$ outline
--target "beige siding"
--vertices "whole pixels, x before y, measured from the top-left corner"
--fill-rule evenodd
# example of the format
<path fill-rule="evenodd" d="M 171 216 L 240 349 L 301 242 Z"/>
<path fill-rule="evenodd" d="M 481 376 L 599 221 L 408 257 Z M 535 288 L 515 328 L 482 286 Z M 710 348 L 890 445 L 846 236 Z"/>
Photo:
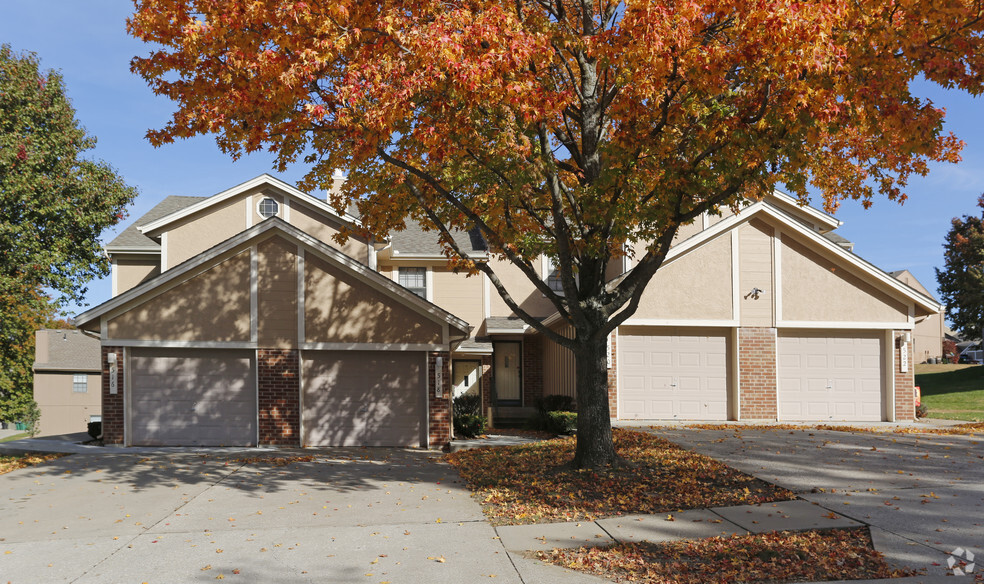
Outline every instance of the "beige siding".
<path fill-rule="evenodd" d="M 40 436 L 46 436 L 70 433 L 85 432 L 91 416 L 101 416 L 101 377 L 99 373 L 87 373 L 87 392 L 77 393 L 73 391 L 73 372 L 35 372 L 34 377 L 34 397 L 42 413 L 40 420 Z"/>
<path fill-rule="evenodd" d="M 289 222 L 301 230 L 364 264 L 368 264 L 368 249 L 366 241 L 360 237 L 353 236 L 348 239 L 345 244 L 340 244 L 332 238 L 341 231 L 341 225 L 327 217 L 323 213 L 297 201 L 292 201 L 292 205 Z"/>
<path fill-rule="evenodd" d="M 297 318 L 297 247 L 280 238 L 275 238 L 261 243 L 257 246 L 258 260 L 258 343 L 260 347 L 285 349 L 296 347 L 298 341 Z"/>
<path fill-rule="evenodd" d="M 433 302 L 445 310 L 471 324 L 475 333 L 484 320 L 484 306 L 483 297 L 484 285 L 482 275 L 467 276 L 464 272 L 454 273 L 450 268 L 433 268 Z"/>
<path fill-rule="evenodd" d="M 633 319 L 671 319 L 728 320 L 732 319 L 731 241 L 724 235 L 695 248 L 665 264 L 658 270 L 644 292 L 639 307 Z"/>
<path fill-rule="evenodd" d="M 250 341 L 250 251 L 244 251 L 156 297 L 110 320 L 108 324 L 109 339 L 129 339 L 195 341 Z"/>
<path fill-rule="evenodd" d="M 774 300 L 773 271 L 773 228 L 758 220 L 754 220 L 739 227 L 739 268 L 740 322 L 742 326 L 774 326 L 773 305 Z M 757 299 L 747 294 L 754 288 L 763 290 Z"/>
<path fill-rule="evenodd" d="M 535 317 L 548 316 L 556 312 L 556 308 L 533 284 L 520 269 L 507 260 L 494 259 L 490 262 L 493 269 L 506 289 L 519 306 Z M 490 285 L 490 305 L 491 316 L 510 316 L 512 312 L 498 293 L 494 286 Z M 537 258 L 533 262 L 534 270 L 541 275 L 541 261 Z"/>
<path fill-rule="evenodd" d="M 166 241 L 167 253 L 167 270 L 179 264 L 245 230 L 246 226 L 245 199 L 248 195 L 242 195 L 227 200 L 184 219 L 168 228 Z"/>
<path fill-rule="evenodd" d="M 363 283 L 354 276 L 312 255 L 307 255 L 305 263 L 305 334 L 307 342 L 412 343 L 440 343 L 442 339 L 442 326 L 409 308 L 401 305 L 391 298 Z"/>
<path fill-rule="evenodd" d="M 116 294 L 120 294 L 160 274 L 160 257 L 156 255 L 153 256 L 129 259 L 117 259 L 114 263 L 113 269 L 115 273 L 117 288 Z"/>
<path fill-rule="evenodd" d="M 864 281 L 847 269 L 820 255 L 784 233 L 781 248 L 782 290 L 782 319 L 790 321 L 865 322 L 907 322 L 909 308 Z"/>
<path fill-rule="evenodd" d="M 576 373 L 574 356 L 572 352 L 544 337 L 543 344 L 543 365 L 544 395 L 566 395 L 576 399 Z M 564 323 L 550 327 L 554 330 L 567 337 L 574 337 L 574 331 L 571 325 Z"/>

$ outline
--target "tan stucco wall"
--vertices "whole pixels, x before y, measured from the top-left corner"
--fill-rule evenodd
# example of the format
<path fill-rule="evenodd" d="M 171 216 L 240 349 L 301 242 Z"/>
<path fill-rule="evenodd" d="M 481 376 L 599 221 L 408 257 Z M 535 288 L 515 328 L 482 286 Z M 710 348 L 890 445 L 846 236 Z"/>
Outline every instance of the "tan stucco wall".
<path fill-rule="evenodd" d="M 731 242 L 726 234 L 707 242 L 664 264 L 656 273 L 644 292 L 638 309 L 632 319 L 676 319 L 729 320 L 733 318 L 732 311 Z"/>
<path fill-rule="evenodd" d="M 432 272 L 433 288 L 433 302 L 442 308 L 472 325 L 474 335 L 484 320 L 484 282 L 481 274 L 468 276 L 463 272 L 456 273 L 445 267 L 438 268 L 434 267 Z"/>
<path fill-rule="evenodd" d="M 774 326 L 773 310 L 774 306 L 773 251 L 773 228 L 760 220 L 753 220 L 738 227 L 739 251 L 739 306 L 740 322 L 742 326 Z M 748 294 L 754 287 L 762 290 L 757 299 Z"/>
<path fill-rule="evenodd" d="M 931 358 L 944 357 L 942 344 L 944 336 L 944 323 L 943 312 L 939 312 L 916 322 L 913 335 L 914 351 L 914 359 L 916 363 L 922 363 Z"/>
<path fill-rule="evenodd" d="M 305 337 L 308 342 L 413 343 L 440 343 L 442 339 L 442 327 L 436 322 L 400 304 L 395 300 L 360 281 L 351 274 L 333 266 L 326 261 L 309 254 L 305 261 Z"/>
<path fill-rule="evenodd" d="M 520 269 L 507 260 L 492 259 L 490 263 L 496 273 L 506 289 L 519 306 L 534 316 L 547 316 L 553 314 L 556 310 L 552 303 L 539 291 Z M 494 286 L 490 285 L 490 316 L 507 316 L 512 315 L 512 311 L 498 293 Z M 532 262 L 536 273 L 542 277 L 542 262 L 538 258 Z"/>
<path fill-rule="evenodd" d="M 134 339 L 192 341 L 250 341 L 250 252 L 246 250 L 162 294 L 110 320 L 108 324 L 109 339 Z"/>
<path fill-rule="evenodd" d="M 166 241 L 167 253 L 167 269 L 173 268 L 182 262 L 242 232 L 246 227 L 245 199 L 250 195 L 245 194 L 229 199 L 184 219 L 168 228 Z"/>
<path fill-rule="evenodd" d="M 908 318 L 908 307 L 872 286 L 864 282 L 847 268 L 835 264 L 829 259 L 808 248 L 788 234 L 783 234 L 781 239 L 782 317 L 785 321 L 876 322 L 906 322 Z"/>
<path fill-rule="evenodd" d="M 259 347 L 287 349 L 296 347 L 298 342 L 297 313 L 297 247 L 278 237 L 257 244 L 258 264 L 257 287 L 257 302 L 258 316 L 257 321 L 258 343 Z"/>
<path fill-rule="evenodd" d="M 101 415 L 101 377 L 99 373 L 85 373 L 88 381 L 86 393 L 77 393 L 73 391 L 73 372 L 35 372 L 34 377 L 34 398 L 42 412 L 40 420 L 40 436 L 46 436 L 82 432 L 86 431 L 90 416 Z"/>
<path fill-rule="evenodd" d="M 368 248 L 365 240 L 356 236 L 350 236 L 345 244 L 340 244 L 332 238 L 340 231 L 341 225 L 325 216 L 321 212 L 314 209 L 297 201 L 292 201 L 289 223 L 328 245 L 340 250 L 347 255 L 364 264 L 368 264 Z"/>
<path fill-rule="evenodd" d="M 116 272 L 117 294 L 120 294 L 160 274 L 160 256 L 154 256 L 137 258 L 115 259 L 113 268 Z"/>

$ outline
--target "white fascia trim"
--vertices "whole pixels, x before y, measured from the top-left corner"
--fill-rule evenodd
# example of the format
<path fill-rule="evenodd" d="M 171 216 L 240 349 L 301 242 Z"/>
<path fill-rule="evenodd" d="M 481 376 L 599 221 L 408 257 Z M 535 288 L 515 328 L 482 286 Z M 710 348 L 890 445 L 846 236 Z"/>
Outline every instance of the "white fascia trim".
<path fill-rule="evenodd" d="M 324 212 L 337 220 L 354 225 L 361 226 L 360 220 L 348 214 L 341 215 L 328 204 L 268 174 L 263 174 L 257 177 L 207 198 L 202 201 L 139 227 L 138 230 L 145 234 L 153 232 L 162 228 L 173 222 L 194 214 L 215 204 L 236 196 L 256 187 L 268 185 L 278 189 L 295 198 Z"/>
<path fill-rule="evenodd" d="M 892 329 L 897 330 L 909 330 L 913 328 L 913 324 L 906 322 L 874 322 L 838 321 L 794 321 L 778 320 L 776 323 L 776 328 L 819 329 L 843 329 L 876 330 Z"/>
<path fill-rule="evenodd" d="M 180 341 L 158 340 L 132 339 L 111 339 L 113 346 L 155 348 L 185 348 L 208 349 L 257 349 L 257 344 L 254 342 L 240 341 Z"/>
<path fill-rule="evenodd" d="M 111 247 L 107 246 L 104 250 L 107 255 L 119 254 L 120 255 L 159 255 L 161 251 L 160 247 L 136 246 L 117 246 Z"/>
<path fill-rule="evenodd" d="M 631 326 L 663 326 L 686 327 L 735 327 L 739 326 L 739 321 L 735 320 L 704 320 L 682 319 L 661 319 L 639 318 L 630 318 L 620 325 L 620 327 Z"/>
<path fill-rule="evenodd" d="M 448 257 L 442 253 L 434 254 L 426 254 L 414 253 L 410 254 L 395 252 L 385 260 L 388 263 L 405 263 L 413 261 L 419 261 L 423 260 L 430 261 L 448 261 Z M 476 261 L 487 261 L 489 257 L 486 252 L 481 254 L 467 254 L 463 256 L 465 260 Z"/>
<path fill-rule="evenodd" d="M 76 317 L 80 324 L 111 312 L 144 294 L 156 290 L 160 294 L 167 290 L 166 285 L 188 274 L 192 277 L 210 268 L 210 262 L 255 239 L 254 244 L 280 233 L 294 239 L 308 250 L 336 265 L 348 268 L 372 287 L 417 309 L 439 323 L 447 322 L 451 325 L 469 333 L 472 328 L 468 323 L 394 283 L 387 278 L 341 252 L 278 218 L 274 217 L 236 235 L 216 246 L 181 264 L 182 268 L 170 270 Z"/>
<path fill-rule="evenodd" d="M 492 355 L 492 349 L 481 349 L 475 348 L 465 349 L 457 348 L 451 353 L 454 355 Z"/>
<path fill-rule="evenodd" d="M 783 192 L 774 189 L 772 195 L 777 199 L 783 202 L 796 207 L 811 217 L 833 229 L 842 226 L 843 222 L 831 215 L 810 205 L 801 205 L 799 200 Z"/>
<path fill-rule="evenodd" d="M 491 328 L 486 329 L 486 334 L 524 334 L 530 327 L 527 325 L 522 328 L 518 329 Z"/>
<path fill-rule="evenodd" d="M 448 351 L 448 346 L 439 344 L 430 344 L 422 343 L 418 344 L 408 343 L 360 343 L 356 342 L 348 343 L 306 342 L 300 344 L 300 350 L 307 350 L 347 351 L 360 350 L 387 351 Z"/>

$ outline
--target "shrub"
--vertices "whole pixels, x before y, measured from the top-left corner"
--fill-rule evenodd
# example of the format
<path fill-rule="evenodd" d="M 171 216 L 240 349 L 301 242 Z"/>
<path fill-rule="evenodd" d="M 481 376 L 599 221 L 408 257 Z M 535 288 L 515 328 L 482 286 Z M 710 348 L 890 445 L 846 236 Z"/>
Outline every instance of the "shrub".
<path fill-rule="evenodd" d="M 468 438 L 473 438 L 481 435 L 485 433 L 487 422 L 487 418 L 476 414 L 462 414 L 454 416 L 453 421 L 454 430 L 456 436 Z"/>
<path fill-rule="evenodd" d="M 565 395 L 549 395 L 538 400 L 537 403 L 538 410 L 542 412 L 562 411 L 571 412 L 576 411 L 575 401 L 573 397 Z"/>
<path fill-rule="evenodd" d="M 101 422 L 89 422 L 87 426 L 87 432 L 93 440 L 97 439 L 101 436 L 102 432 Z"/>
<path fill-rule="evenodd" d="M 456 418 L 462 415 L 470 415 L 481 416 L 481 397 L 477 394 L 463 395 L 458 397 L 453 400 L 453 416 Z"/>
<path fill-rule="evenodd" d="M 529 418 L 527 425 L 528 429 L 543 430 L 560 434 L 568 434 L 572 432 L 577 422 L 567 430 L 564 424 L 558 425 L 553 421 L 551 413 L 561 413 L 572 414 L 576 422 L 576 403 L 573 397 L 565 395 L 549 395 L 543 398 L 538 399 L 536 403 L 537 413 Z"/>
<path fill-rule="evenodd" d="M 546 429 L 551 432 L 564 435 L 574 434 L 577 426 L 577 413 L 568 411 L 551 411 L 546 413 Z"/>
<path fill-rule="evenodd" d="M 925 418 L 928 414 L 928 408 L 925 404 L 921 404 L 916 407 L 916 418 Z"/>

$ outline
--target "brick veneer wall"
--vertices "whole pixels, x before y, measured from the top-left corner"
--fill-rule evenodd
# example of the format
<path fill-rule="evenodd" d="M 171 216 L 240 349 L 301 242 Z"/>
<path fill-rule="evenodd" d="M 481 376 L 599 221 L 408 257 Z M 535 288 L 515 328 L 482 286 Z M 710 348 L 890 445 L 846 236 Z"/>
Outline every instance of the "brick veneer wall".
<path fill-rule="evenodd" d="M 452 412 L 451 408 L 452 400 L 451 358 L 449 352 L 430 352 L 427 359 L 428 373 L 428 400 L 428 447 L 433 448 L 441 448 L 451 440 L 452 432 Z M 443 398 L 438 398 L 436 388 L 436 357 L 443 357 Z"/>
<path fill-rule="evenodd" d="M 299 356 L 297 350 L 259 349 L 257 353 L 259 425 L 259 444 L 287 446 L 300 446 L 300 395 Z"/>
<path fill-rule="evenodd" d="M 103 444 L 125 444 L 124 388 L 125 370 L 124 350 L 122 347 L 102 346 L 102 377 L 101 375 L 102 413 Z M 118 394 L 110 394 L 110 372 L 107 357 L 109 353 L 117 353 L 117 382 Z"/>
<path fill-rule="evenodd" d="M 527 335 L 522 341 L 522 368 L 522 383 L 523 405 L 529 407 L 534 407 L 543 396 L 543 365 L 542 340 L 539 335 Z"/>
<path fill-rule="evenodd" d="M 618 415 L 617 404 L 617 369 L 618 365 L 617 358 L 617 335 L 612 332 L 611 339 L 611 352 L 610 356 L 611 362 L 611 366 L 608 370 L 608 394 L 610 414 L 611 419 L 616 419 Z"/>
<path fill-rule="evenodd" d="M 777 420 L 776 351 L 776 329 L 763 327 L 740 327 L 738 331 L 738 358 L 740 409 L 740 419 L 760 419 Z"/>
<path fill-rule="evenodd" d="M 908 343 L 909 363 L 907 372 L 901 372 L 901 349 L 894 336 L 902 331 L 897 331 L 893 336 L 893 367 L 895 394 L 895 421 L 909 421 L 915 419 L 914 371 L 913 350 L 913 343 Z"/>

